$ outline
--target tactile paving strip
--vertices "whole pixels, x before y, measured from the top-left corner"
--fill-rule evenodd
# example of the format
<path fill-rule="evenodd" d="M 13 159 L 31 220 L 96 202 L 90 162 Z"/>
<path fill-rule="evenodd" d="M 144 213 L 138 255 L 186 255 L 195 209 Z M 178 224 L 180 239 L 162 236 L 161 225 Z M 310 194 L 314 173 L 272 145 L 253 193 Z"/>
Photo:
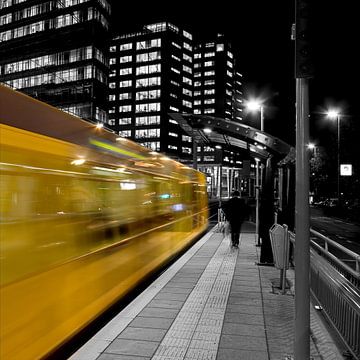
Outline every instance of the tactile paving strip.
<path fill-rule="evenodd" d="M 209 263 L 192 292 L 185 303 L 180 312 L 153 356 L 151 360 L 215 360 L 219 343 L 226 307 L 237 258 L 237 250 L 229 251 L 229 241 L 225 238 L 220 245 L 211 261 Z M 178 339 L 181 333 L 182 339 Z M 186 333 L 186 337 L 182 336 Z"/>

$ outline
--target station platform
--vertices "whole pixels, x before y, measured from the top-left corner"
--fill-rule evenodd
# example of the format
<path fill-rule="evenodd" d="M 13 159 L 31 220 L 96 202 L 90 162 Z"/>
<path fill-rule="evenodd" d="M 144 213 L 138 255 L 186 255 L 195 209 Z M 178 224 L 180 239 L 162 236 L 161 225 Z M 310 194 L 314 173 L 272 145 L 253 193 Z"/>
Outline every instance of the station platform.
<path fill-rule="evenodd" d="M 181 360 L 185 359 L 218 360 L 293 360 L 294 346 L 294 271 L 288 270 L 287 275 L 289 287 L 283 295 L 279 289 L 274 287 L 274 283 L 279 280 L 279 270 L 270 266 L 257 266 L 261 249 L 255 246 L 255 235 L 249 223 L 244 225 L 238 249 L 230 246 L 230 239 L 214 228 L 195 244 L 144 291 L 70 358 L 72 360 Z M 328 331 L 320 315 L 311 307 L 311 359 L 335 360 L 344 359 L 340 348 Z"/>

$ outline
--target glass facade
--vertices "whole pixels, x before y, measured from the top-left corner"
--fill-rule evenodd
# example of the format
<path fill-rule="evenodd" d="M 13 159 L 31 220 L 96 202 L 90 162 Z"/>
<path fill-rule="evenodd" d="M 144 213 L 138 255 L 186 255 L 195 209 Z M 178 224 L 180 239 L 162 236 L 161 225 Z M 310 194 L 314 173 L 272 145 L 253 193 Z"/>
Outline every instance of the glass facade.
<path fill-rule="evenodd" d="M 92 121 L 107 122 L 107 101 L 112 98 L 107 96 L 108 78 L 108 65 L 106 40 L 108 36 L 108 20 L 111 9 L 107 0 L 103 0 L 95 2 L 88 0 L 37 1 L 1 0 L 0 5 L 2 12 L 0 19 L 0 81 L 14 88 L 19 90 L 68 112 Z M 89 39 L 89 32 L 97 34 Z"/>

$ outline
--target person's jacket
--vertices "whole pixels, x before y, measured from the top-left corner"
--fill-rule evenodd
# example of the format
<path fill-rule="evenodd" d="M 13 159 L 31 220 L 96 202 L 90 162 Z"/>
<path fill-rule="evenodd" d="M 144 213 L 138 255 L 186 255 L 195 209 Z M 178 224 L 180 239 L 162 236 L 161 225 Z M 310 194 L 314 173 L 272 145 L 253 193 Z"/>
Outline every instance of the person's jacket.
<path fill-rule="evenodd" d="M 247 217 L 248 215 L 248 208 L 243 198 L 237 197 L 231 197 L 224 206 L 223 210 L 224 210 L 226 218 L 230 223 L 238 222 L 239 223 L 243 222 Z"/>

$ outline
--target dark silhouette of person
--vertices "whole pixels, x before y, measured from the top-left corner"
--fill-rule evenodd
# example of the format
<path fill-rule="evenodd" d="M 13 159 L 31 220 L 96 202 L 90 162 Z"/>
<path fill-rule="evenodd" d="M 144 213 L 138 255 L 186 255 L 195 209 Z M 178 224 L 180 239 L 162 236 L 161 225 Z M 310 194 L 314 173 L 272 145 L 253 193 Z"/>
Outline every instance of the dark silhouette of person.
<path fill-rule="evenodd" d="M 232 193 L 232 197 L 225 203 L 224 208 L 225 215 L 230 224 L 231 238 L 232 246 L 237 247 L 239 244 L 240 232 L 242 224 L 248 214 L 248 209 L 243 198 L 240 197 L 240 192 L 236 190 Z"/>

